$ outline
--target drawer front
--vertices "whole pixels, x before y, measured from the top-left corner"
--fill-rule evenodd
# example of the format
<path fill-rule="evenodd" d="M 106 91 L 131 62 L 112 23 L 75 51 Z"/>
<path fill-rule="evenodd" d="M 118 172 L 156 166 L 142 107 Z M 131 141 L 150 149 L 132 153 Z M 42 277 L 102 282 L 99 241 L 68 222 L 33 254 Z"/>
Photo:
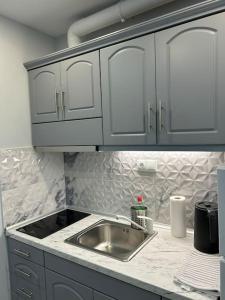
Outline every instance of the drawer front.
<path fill-rule="evenodd" d="M 12 298 L 12 300 L 30 300 L 28 299 L 37 300 L 44 300 L 47 298 L 40 298 L 43 297 L 39 294 L 41 293 L 37 293 L 27 294 L 30 292 L 28 291 L 23 290 L 25 291 L 19 290 L 17 291 L 13 291 Z"/>
<path fill-rule="evenodd" d="M 11 277 L 12 281 L 11 285 L 12 287 L 12 291 L 13 299 L 20 300 L 30 300 L 28 299 L 37 300 L 46 300 L 46 296 L 45 291 L 43 288 L 40 288 L 32 284 L 31 284 L 23 279 L 20 279 L 16 278 L 12 275 Z"/>
<path fill-rule="evenodd" d="M 36 263 L 40 265 L 44 265 L 44 258 L 43 251 L 40 250 L 28 245 L 13 239 L 9 238 L 8 241 L 9 251 L 14 254 L 25 259 Z"/>
<path fill-rule="evenodd" d="M 114 299 L 121 300 L 129 299 L 130 300 L 161 300 L 160 296 L 153 293 L 134 286 L 130 284 L 124 282 L 108 276 L 96 271 L 87 268 L 67 260 L 58 257 L 48 253 L 45 253 L 45 262 L 46 268 L 56 272 L 65 276 L 71 279 L 87 286 L 93 289 Z"/>
<path fill-rule="evenodd" d="M 32 126 L 32 137 L 34 146 L 72 146 L 77 145 L 82 146 L 87 145 L 92 146 L 101 145 L 103 144 L 102 127 L 102 118 L 94 118 L 92 119 L 86 119 L 70 121 L 65 121 L 48 123 L 34 124 Z"/>
<path fill-rule="evenodd" d="M 28 282 L 39 287 L 45 287 L 45 275 L 44 268 L 32 262 L 26 260 L 16 255 L 12 254 L 9 256 L 10 264 L 10 272 L 16 280 L 19 279 L 23 279 Z"/>

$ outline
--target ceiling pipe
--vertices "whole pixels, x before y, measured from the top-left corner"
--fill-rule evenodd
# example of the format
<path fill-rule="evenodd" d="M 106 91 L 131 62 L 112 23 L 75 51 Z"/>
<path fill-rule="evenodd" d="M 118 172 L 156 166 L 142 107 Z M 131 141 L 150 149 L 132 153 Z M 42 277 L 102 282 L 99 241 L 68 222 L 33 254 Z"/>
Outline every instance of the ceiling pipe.
<path fill-rule="evenodd" d="M 67 34 L 68 43 L 68 47 L 73 47 L 80 43 L 81 43 L 81 37 L 103 28 L 120 22 L 124 22 L 127 19 L 142 13 L 146 11 L 163 5 L 174 0 L 121 0 L 120 2 L 114 5 L 73 23 L 70 27 Z"/>

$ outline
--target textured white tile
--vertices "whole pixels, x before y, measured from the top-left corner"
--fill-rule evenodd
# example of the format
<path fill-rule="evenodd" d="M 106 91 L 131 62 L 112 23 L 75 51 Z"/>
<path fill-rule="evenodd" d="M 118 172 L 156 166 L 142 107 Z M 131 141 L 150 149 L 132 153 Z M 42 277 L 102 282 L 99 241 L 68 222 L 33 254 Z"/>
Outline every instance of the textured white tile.
<path fill-rule="evenodd" d="M 224 162 L 224 152 L 107 152 L 105 153 L 95 153 L 65 154 L 65 166 L 67 203 L 81 209 L 89 207 L 96 211 L 108 213 L 113 213 L 117 212 L 128 215 L 130 205 L 138 194 L 143 194 L 146 203 L 149 208 L 154 219 L 161 222 L 169 223 L 169 198 L 171 195 L 178 194 L 186 196 L 187 202 L 187 220 L 188 226 L 193 227 L 193 221 L 194 205 L 196 201 L 207 200 L 216 201 L 217 183 L 216 170 L 218 166 Z M 158 164 L 158 169 L 157 173 L 141 174 L 137 172 L 137 159 L 156 159 Z M 126 200 L 122 201 L 123 196 Z"/>

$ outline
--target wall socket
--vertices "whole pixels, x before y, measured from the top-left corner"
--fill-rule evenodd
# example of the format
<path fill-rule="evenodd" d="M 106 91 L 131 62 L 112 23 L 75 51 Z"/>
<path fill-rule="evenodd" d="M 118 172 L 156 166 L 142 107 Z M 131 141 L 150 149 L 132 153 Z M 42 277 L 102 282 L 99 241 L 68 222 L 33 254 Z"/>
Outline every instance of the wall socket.
<path fill-rule="evenodd" d="M 151 160 L 147 159 L 149 160 L 137 160 L 137 171 L 142 172 L 149 173 L 156 172 L 157 170 L 157 160 Z"/>

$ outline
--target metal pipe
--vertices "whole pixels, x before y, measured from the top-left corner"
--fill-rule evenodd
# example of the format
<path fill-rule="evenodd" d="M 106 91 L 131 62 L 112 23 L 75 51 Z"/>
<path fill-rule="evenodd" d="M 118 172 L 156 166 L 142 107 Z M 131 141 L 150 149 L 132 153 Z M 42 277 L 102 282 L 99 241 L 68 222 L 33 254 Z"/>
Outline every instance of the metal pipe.
<path fill-rule="evenodd" d="M 69 47 L 73 47 L 81 42 L 81 37 L 108 26 L 115 24 L 119 22 L 123 22 L 127 19 L 142 13 L 146 11 L 165 4 L 175 0 L 121 0 L 120 2 L 107 8 L 75 22 L 70 26 L 67 34 L 68 44 Z"/>

